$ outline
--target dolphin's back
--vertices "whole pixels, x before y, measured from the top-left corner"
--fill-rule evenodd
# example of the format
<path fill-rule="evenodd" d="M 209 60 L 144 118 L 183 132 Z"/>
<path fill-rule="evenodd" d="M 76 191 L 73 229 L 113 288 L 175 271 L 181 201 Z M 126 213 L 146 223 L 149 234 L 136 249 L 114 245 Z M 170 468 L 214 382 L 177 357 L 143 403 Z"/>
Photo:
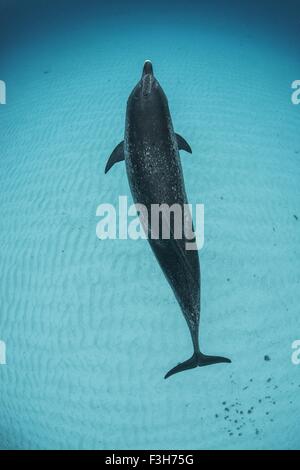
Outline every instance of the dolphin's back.
<path fill-rule="evenodd" d="M 173 290 L 191 329 L 198 331 L 200 304 L 200 272 L 198 252 L 194 250 L 186 251 L 186 241 L 183 225 L 184 205 L 188 203 L 185 188 L 177 140 L 173 127 L 166 96 L 159 87 L 152 102 L 148 102 L 145 106 L 137 109 L 134 97 L 128 100 L 126 119 L 126 128 L 124 145 L 125 149 L 125 160 L 130 187 L 135 202 L 146 206 L 148 213 L 148 238 L 152 249 L 165 275 Z M 170 207 L 177 203 L 181 209 L 181 219 L 175 221 L 182 224 L 182 238 L 174 238 L 174 225 L 170 227 L 170 235 L 169 239 L 163 239 L 161 229 L 158 240 L 152 236 L 159 234 L 153 232 L 152 215 L 151 207 L 155 204 L 166 204 Z M 161 222 L 168 223 L 170 219 Z"/>
<path fill-rule="evenodd" d="M 153 100 L 140 107 L 135 106 L 135 97 L 129 98 L 127 107 L 125 139 L 124 143 L 126 168 L 131 189 L 135 202 L 142 203 L 148 207 L 152 204 L 186 204 L 187 200 L 178 146 L 166 97 L 157 82 L 157 92 Z"/>

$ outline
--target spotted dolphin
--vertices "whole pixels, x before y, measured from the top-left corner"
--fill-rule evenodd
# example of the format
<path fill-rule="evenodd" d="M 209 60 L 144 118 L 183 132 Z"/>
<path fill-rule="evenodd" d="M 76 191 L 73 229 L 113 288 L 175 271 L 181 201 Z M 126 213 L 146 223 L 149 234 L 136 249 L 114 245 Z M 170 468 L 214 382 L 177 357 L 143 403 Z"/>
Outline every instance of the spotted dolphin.
<path fill-rule="evenodd" d="M 182 149 L 192 154 L 191 148 L 184 138 L 174 132 L 173 126 L 166 95 L 154 75 L 151 61 L 147 60 L 144 65 L 141 79 L 130 94 L 127 105 L 124 140 L 117 145 L 106 164 L 105 173 L 117 162 L 125 161 L 128 179 L 132 195 L 135 203 L 146 207 L 149 218 L 147 228 L 150 234 L 152 230 L 151 208 L 153 204 L 166 204 L 170 207 L 176 204 L 183 208 L 188 204 L 179 152 Z M 170 238 L 164 239 L 161 235 L 154 237 L 148 236 L 149 243 L 165 276 L 174 292 L 188 326 L 192 340 L 194 352 L 190 358 L 171 369 L 165 376 L 166 378 L 178 372 L 197 367 L 220 363 L 228 363 L 232 361 L 224 357 L 204 355 L 200 350 L 199 343 L 200 298 L 200 267 L 198 251 L 187 249 L 187 239 L 183 230 L 181 239 L 176 237 L 170 224 Z"/>

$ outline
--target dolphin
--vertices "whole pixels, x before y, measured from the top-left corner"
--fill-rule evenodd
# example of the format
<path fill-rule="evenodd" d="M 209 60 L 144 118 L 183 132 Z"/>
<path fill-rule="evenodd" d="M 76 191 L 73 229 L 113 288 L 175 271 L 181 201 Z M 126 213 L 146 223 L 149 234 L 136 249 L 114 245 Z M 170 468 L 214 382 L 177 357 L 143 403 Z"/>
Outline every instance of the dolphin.
<path fill-rule="evenodd" d="M 151 205 L 156 204 L 178 205 L 182 208 L 188 204 L 180 158 L 179 150 L 184 150 L 192 154 L 191 148 L 184 138 L 174 132 L 173 126 L 166 95 L 154 75 L 151 61 L 147 60 L 144 64 L 141 79 L 130 94 L 127 105 L 124 140 L 118 144 L 107 161 L 105 172 L 106 174 L 116 162 L 125 161 L 128 179 L 134 202 L 147 208 L 147 213 L 151 215 Z M 143 219 L 143 214 L 139 214 L 143 225 L 150 235 L 148 240 L 160 266 L 173 291 L 182 311 L 190 332 L 194 351 L 190 358 L 171 369 L 165 376 L 165 379 L 176 373 L 199 366 L 203 366 L 219 363 L 231 363 L 230 359 L 219 356 L 211 356 L 201 353 L 199 345 L 200 296 L 200 264 L 197 250 L 186 249 L 187 240 L 185 234 L 180 238 L 175 237 L 174 226 L 171 221 L 167 222 L 162 214 L 159 227 L 165 222 L 169 223 L 170 237 L 165 239 L 160 232 L 153 236 L 153 218 L 149 216 L 147 228 Z M 184 223 L 184 217 L 179 221 Z"/>

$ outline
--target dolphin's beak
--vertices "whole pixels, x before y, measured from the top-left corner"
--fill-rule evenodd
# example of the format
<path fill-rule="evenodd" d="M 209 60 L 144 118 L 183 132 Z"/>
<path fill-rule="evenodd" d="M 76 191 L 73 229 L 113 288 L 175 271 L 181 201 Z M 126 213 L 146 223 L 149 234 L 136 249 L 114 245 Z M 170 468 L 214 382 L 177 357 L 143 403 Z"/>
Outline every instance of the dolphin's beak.
<path fill-rule="evenodd" d="M 144 64 L 142 76 L 141 80 L 142 88 L 142 93 L 144 97 L 146 97 L 150 95 L 152 90 L 153 85 L 155 81 L 153 73 L 153 69 L 151 61 L 147 60 L 146 60 Z"/>
<path fill-rule="evenodd" d="M 147 75 L 153 76 L 153 69 L 152 64 L 150 60 L 146 60 L 144 64 L 142 76 L 143 78 L 146 74 Z"/>

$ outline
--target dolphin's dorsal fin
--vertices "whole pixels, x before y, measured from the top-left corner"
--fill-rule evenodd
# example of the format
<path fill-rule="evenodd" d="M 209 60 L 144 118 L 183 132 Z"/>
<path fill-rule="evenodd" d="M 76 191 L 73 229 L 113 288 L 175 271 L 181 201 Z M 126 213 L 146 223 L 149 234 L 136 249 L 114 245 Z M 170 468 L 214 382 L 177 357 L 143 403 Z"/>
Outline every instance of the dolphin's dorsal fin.
<path fill-rule="evenodd" d="M 184 138 L 178 134 L 175 134 L 177 141 L 179 151 L 180 150 L 184 150 L 190 153 L 192 153 L 192 149 L 191 148 Z"/>
<path fill-rule="evenodd" d="M 106 165 L 105 170 L 105 175 L 115 163 L 122 161 L 124 161 L 125 157 L 124 156 L 124 141 L 122 141 L 116 146 L 109 158 Z"/>

